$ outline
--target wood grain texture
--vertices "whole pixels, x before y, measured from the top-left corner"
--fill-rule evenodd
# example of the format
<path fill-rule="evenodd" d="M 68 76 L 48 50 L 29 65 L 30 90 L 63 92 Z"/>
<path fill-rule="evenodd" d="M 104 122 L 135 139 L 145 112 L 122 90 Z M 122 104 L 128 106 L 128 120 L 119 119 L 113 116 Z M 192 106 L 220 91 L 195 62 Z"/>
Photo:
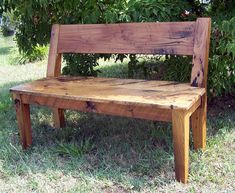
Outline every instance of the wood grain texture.
<path fill-rule="evenodd" d="M 184 183 L 187 183 L 188 179 L 188 175 L 189 149 L 189 115 L 186 111 L 178 110 L 172 110 L 172 118 L 173 138 L 174 149 L 175 163 L 175 169 L 176 179 Z"/>
<path fill-rule="evenodd" d="M 61 73 L 61 55 L 62 54 L 58 53 L 58 41 L 59 35 L 60 25 L 56 24 L 52 26 L 51 36 L 50 45 L 48 61 L 47 70 L 47 77 L 56 77 L 60 75 Z"/>
<path fill-rule="evenodd" d="M 198 109 L 201 104 L 202 100 L 201 101 L 201 97 L 191 106 L 192 107 L 188 109 L 187 112 L 190 116 Z"/>
<path fill-rule="evenodd" d="M 48 60 L 47 73 L 47 77 L 57 77 L 61 75 L 61 66 L 62 54 L 60 53 L 58 53 L 58 41 L 59 37 L 60 25 L 56 24 L 52 26 L 51 36 L 50 45 L 49 55 Z M 56 128 L 60 128 L 64 126 L 65 124 L 64 113 L 62 109 L 57 108 L 53 108 L 52 111 L 53 111 L 53 115 L 54 125 Z"/>
<path fill-rule="evenodd" d="M 193 50 L 193 65 L 191 75 L 191 85 L 197 87 L 202 87 L 206 88 L 207 83 L 208 63 L 209 51 L 210 39 L 211 19 L 209 18 L 198 18 L 196 22 L 195 29 L 194 49 Z"/>
<path fill-rule="evenodd" d="M 132 54 L 165 54 L 188 55 L 193 55 L 194 26 L 196 22 L 162 22 L 160 23 L 156 22 L 154 23 L 131 23 L 109 24 L 62 25 L 60 25 L 58 52 L 61 53 L 116 53 L 123 54 L 121 53 Z"/>
<path fill-rule="evenodd" d="M 186 83 L 181 83 L 166 81 L 154 81 L 130 79 L 105 78 L 83 77 L 77 77 L 73 78 L 67 77 L 60 77 L 58 78 L 49 78 L 38 80 L 11 88 L 11 91 L 17 92 L 23 94 L 31 94 L 37 96 L 42 96 L 76 100 L 81 101 L 85 101 L 118 104 L 142 106 L 152 106 L 156 108 L 175 109 L 183 109 L 187 110 L 191 108 L 194 103 L 205 93 L 205 89 L 193 87 Z"/>
<path fill-rule="evenodd" d="M 207 102 L 207 96 L 205 95 L 203 95 L 201 105 L 197 109 L 191 116 L 191 124 L 192 128 L 193 140 L 194 147 L 196 150 L 199 149 L 205 150 L 206 146 L 206 128 Z"/>
<path fill-rule="evenodd" d="M 104 103 L 85 101 L 81 101 L 70 99 L 57 98 L 53 97 L 40 96 L 36 96 L 28 94 L 24 94 L 26 95 L 22 95 L 22 100 L 24 103 L 28 103 L 33 104 L 42 105 L 54 108 L 59 108 L 75 110 L 79 110 L 85 112 L 90 112 L 110 115 L 137 118 L 150 120 L 163 121 L 171 121 L 171 109 L 158 109 L 154 107 L 148 106 L 123 105 L 119 104 L 109 103 Z"/>
<path fill-rule="evenodd" d="M 16 111 L 16 114 L 18 125 L 20 135 L 20 139 L 23 149 L 25 149 L 32 145 L 32 135 L 30 117 L 30 111 L 29 104 L 26 104 L 22 103 L 20 95 L 18 95 L 14 94 L 13 98 L 14 98 L 15 107 Z"/>
<path fill-rule="evenodd" d="M 52 108 L 53 115 L 54 127 L 57 128 L 63 128 L 65 125 L 65 123 L 64 110 L 59 107 L 61 106 L 56 107 L 58 108 Z"/>

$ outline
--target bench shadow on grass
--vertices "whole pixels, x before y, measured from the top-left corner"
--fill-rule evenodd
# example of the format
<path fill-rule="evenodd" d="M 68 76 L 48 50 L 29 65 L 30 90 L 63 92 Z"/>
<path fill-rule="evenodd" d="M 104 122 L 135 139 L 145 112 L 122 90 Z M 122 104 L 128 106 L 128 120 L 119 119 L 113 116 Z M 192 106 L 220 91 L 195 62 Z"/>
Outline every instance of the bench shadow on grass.
<path fill-rule="evenodd" d="M 73 111 L 66 111 L 66 127 L 62 129 L 56 129 L 52 127 L 52 115 L 50 109 L 43 107 L 32 106 L 31 111 L 31 117 L 33 133 L 33 145 L 28 151 L 23 151 L 19 144 L 17 125 L 16 121 L 14 108 L 12 108 L 8 92 L 8 88 L 17 83 L 3 85 L 1 93 L 1 100 L 6 103 L 4 111 L 0 109 L 4 113 L 1 113 L 0 118 L 4 128 L 1 139 L 2 147 L 0 156 L 3 161 L 4 171 L 9 174 L 16 175 L 27 174 L 29 171 L 33 173 L 59 172 L 63 172 L 64 175 L 71 174 L 85 180 L 108 180 L 121 187 L 131 187 L 135 190 L 140 190 L 143 186 L 160 185 L 170 184 L 174 179 L 174 162 L 172 141 L 171 124 L 127 118 L 101 115 L 90 113 L 81 113 Z"/>

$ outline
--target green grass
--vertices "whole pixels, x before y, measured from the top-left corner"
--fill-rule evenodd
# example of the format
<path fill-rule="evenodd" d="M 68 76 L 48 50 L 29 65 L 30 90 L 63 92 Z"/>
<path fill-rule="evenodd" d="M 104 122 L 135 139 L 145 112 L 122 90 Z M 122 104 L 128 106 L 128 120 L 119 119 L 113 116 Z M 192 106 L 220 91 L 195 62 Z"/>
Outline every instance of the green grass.
<path fill-rule="evenodd" d="M 16 61 L 19 56 L 18 50 L 16 46 L 16 42 L 14 40 L 13 42 L 14 36 L 5 37 L 4 38 L 0 32 L 0 65 L 2 66 L 6 66 L 10 64 L 14 63 L 14 61 Z"/>
<path fill-rule="evenodd" d="M 23 65 L 10 65 L 6 63 L 0 64 L 0 145 L 0 192 L 235 192 L 235 186 L 235 115 L 235 108 L 226 108 L 216 111 L 215 107 L 209 110 L 207 148 L 205 152 L 195 152 L 190 142 L 190 170 L 189 183 L 185 185 L 175 181 L 173 165 L 174 161 L 172 141 L 171 124 L 133 119 L 100 115 L 87 113 L 80 113 L 73 111 L 66 111 L 67 126 L 63 129 L 56 129 L 52 127 L 52 115 L 49 109 L 35 106 L 31 107 L 31 116 L 33 132 L 33 147 L 24 152 L 20 147 L 17 125 L 14 108 L 8 91 L 11 86 L 44 76 L 46 69 L 46 61 Z M 126 65 L 119 64 L 106 67 L 102 65 L 102 76 L 126 77 Z M 11 53 L 4 51 L 2 57 L 10 57 Z M 5 40 L 0 38 L 1 42 Z"/>

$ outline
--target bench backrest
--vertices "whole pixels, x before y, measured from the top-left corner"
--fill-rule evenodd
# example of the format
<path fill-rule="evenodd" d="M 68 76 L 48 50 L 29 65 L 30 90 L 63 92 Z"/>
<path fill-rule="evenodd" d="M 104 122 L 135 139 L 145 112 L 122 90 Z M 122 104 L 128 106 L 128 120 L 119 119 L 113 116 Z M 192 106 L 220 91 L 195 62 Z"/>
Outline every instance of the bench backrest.
<path fill-rule="evenodd" d="M 52 27 L 50 47 L 47 72 L 47 76 L 59 76 L 61 69 L 61 54 L 66 53 L 102 53 L 125 54 L 158 54 L 163 55 L 167 54 L 176 55 L 193 55 L 193 64 L 191 76 L 191 82 L 192 86 L 206 87 L 208 63 L 208 59 L 210 35 L 210 18 L 199 18 L 194 22 L 170 22 L 132 23 L 110 24 L 89 24 L 67 25 L 60 25 L 56 24 Z"/>

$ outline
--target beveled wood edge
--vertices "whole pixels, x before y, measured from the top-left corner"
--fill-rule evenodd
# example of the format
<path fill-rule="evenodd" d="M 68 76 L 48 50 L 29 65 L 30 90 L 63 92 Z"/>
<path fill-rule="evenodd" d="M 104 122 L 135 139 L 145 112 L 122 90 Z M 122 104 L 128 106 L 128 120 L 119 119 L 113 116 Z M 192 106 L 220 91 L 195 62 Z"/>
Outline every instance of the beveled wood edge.
<path fill-rule="evenodd" d="M 192 108 L 194 104 L 198 101 L 205 92 L 203 92 L 193 101 L 192 102 L 190 106 L 183 108 L 176 105 L 171 105 L 167 106 L 159 104 L 144 103 L 132 102 L 118 101 L 114 100 L 98 99 L 92 99 L 92 101 L 91 100 L 90 98 L 81 98 L 67 95 L 65 96 L 54 96 L 54 97 L 49 94 L 44 94 L 36 92 L 23 91 L 11 88 L 10 91 L 12 93 L 16 93 L 23 96 L 27 96 L 28 95 L 36 97 L 49 98 L 61 99 L 66 100 L 81 101 L 85 102 L 88 101 L 92 102 L 97 103 L 112 104 L 123 105 L 127 105 L 145 107 L 150 107 L 158 109 L 176 109 L 183 110 L 187 111 Z"/>
<path fill-rule="evenodd" d="M 200 106 L 202 102 L 202 97 L 207 94 L 205 93 L 190 107 L 187 111 L 187 112 L 189 115 L 190 117 L 193 113 L 194 112 L 200 107 Z"/>
<path fill-rule="evenodd" d="M 115 26 L 122 25 L 136 25 L 136 24 L 140 25 L 144 23 L 145 24 L 151 24 L 156 25 L 157 23 L 157 25 L 161 24 L 159 25 L 175 24 L 187 23 L 190 24 L 195 24 L 196 21 L 170 21 L 166 22 L 129 22 L 123 23 L 125 22 L 117 23 L 107 23 L 91 24 L 60 24 L 56 23 L 52 25 L 68 26 L 94 26 L 101 25 L 99 26 L 115 25 Z"/>
<path fill-rule="evenodd" d="M 103 114 L 118 116 L 122 116 L 136 118 L 151 120 L 166 121 L 171 121 L 171 109 L 160 109 L 153 106 L 144 106 L 117 104 L 111 102 L 107 103 L 96 102 L 86 101 L 82 101 L 70 99 L 59 98 L 43 96 L 36 96 L 28 94 L 23 94 L 12 92 L 14 100 L 20 100 L 23 102 L 21 103 L 29 104 L 33 104 L 45 106 L 53 108 L 76 110 L 86 112 L 92 112 L 96 113 Z"/>
<path fill-rule="evenodd" d="M 155 108 L 164 109 L 177 109 L 188 110 L 192 108 L 192 106 L 207 92 L 204 90 L 202 90 L 198 96 L 193 100 L 189 106 L 185 107 L 180 107 L 176 105 L 171 105 L 167 106 L 159 104 L 144 103 L 132 102 L 118 101 L 114 100 L 96 99 L 92 99 L 92 102 L 101 103 L 111 103 L 119 105 L 123 105 L 142 106 L 151 107 Z M 11 93 L 16 93 L 22 95 L 32 95 L 40 97 L 53 97 L 52 95 L 43 93 L 39 93 L 35 91 L 34 92 L 26 91 L 19 89 L 18 86 L 14 86 L 16 87 L 12 87 L 9 89 Z M 88 98 L 81 98 L 67 95 L 65 96 L 53 96 L 56 98 L 62 98 L 67 100 L 86 101 L 90 101 L 90 99 Z M 38 80 L 56 79 L 61 78 L 66 78 L 66 76 L 61 76 L 57 77 L 47 77 L 39 79 Z M 71 78 L 78 78 L 78 77 L 70 77 Z M 80 78 L 85 78 L 81 76 L 80 76 L 79 77 Z M 110 78 L 113 79 L 119 79 L 117 78 Z M 86 78 L 90 78 L 90 77 L 86 77 Z M 174 82 L 176 81 L 172 81 L 170 82 Z M 95 78 L 93 77 L 91 77 L 91 78 Z"/>
<path fill-rule="evenodd" d="M 54 24 L 52 27 L 51 33 L 50 44 L 49 52 L 48 57 L 47 67 L 46 76 L 49 77 L 56 77 L 60 75 L 61 73 L 61 66 L 62 54 L 60 53 L 58 53 L 58 43 L 59 37 L 60 25 L 58 24 Z"/>
<path fill-rule="evenodd" d="M 161 121 L 172 122 L 172 111 L 175 110 L 183 111 L 191 116 L 191 115 L 201 104 L 201 97 L 188 109 L 169 109 L 159 108 L 153 105 L 151 106 L 143 106 L 132 104 L 117 104 L 112 102 L 104 103 L 100 102 L 82 101 L 71 99 L 58 98 L 52 97 L 42 96 L 38 96 L 27 94 L 23 94 L 16 92 L 12 91 L 13 98 L 15 103 L 17 100 L 21 100 L 25 104 L 33 104 L 45 106 L 53 108 L 76 110 L 86 112 L 92 112 L 96 113 L 109 115 L 129 117 L 157 121 Z"/>
<path fill-rule="evenodd" d="M 193 56 L 193 64 L 191 72 L 191 78 L 190 82 L 192 86 L 197 87 L 207 88 L 207 81 L 208 77 L 207 76 L 208 72 L 209 52 L 210 43 L 211 29 L 211 18 L 209 17 L 199 17 L 201 18 L 197 18 L 195 25 L 194 41 Z"/>

